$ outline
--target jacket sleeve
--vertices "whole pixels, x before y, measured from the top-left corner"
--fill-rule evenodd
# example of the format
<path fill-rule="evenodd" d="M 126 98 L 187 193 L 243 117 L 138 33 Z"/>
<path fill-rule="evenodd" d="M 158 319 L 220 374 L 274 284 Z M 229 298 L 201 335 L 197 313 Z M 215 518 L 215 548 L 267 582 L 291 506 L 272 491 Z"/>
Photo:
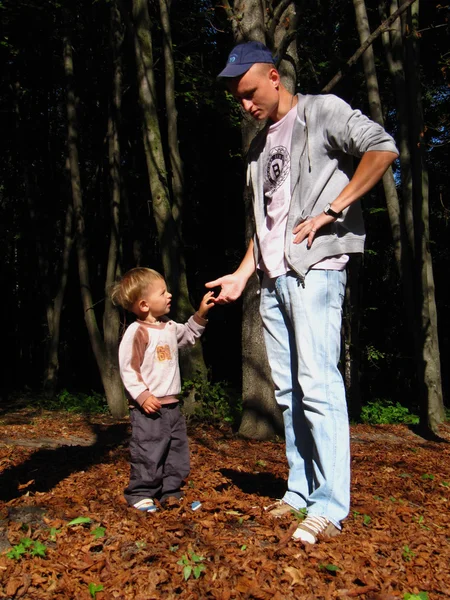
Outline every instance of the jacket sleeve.
<path fill-rule="evenodd" d="M 204 331 L 207 321 L 198 315 L 196 312 L 185 324 L 176 323 L 176 328 L 178 347 L 182 348 L 190 345 L 194 345 L 197 339 L 201 336 Z"/>
<path fill-rule="evenodd" d="M 119 365 L 121 378 L 128 395 L 140 405 L 151 395 L 147 385 L 144 380 L 141 371 L 141 367 L 144 359 L 145 351 L 149 342 L 149 337 L 148 330 L 142 327 L 138 327 L 132 331 L 127 331 L 124 336 L 119 347 Z"/>
<path fill-rule="evenodd" d="M 356 109 L 352 109 L 343 99 L 333 95 L 324 95 L 320 104 L 320 113 L 317 121 L 325 124 L 323 130 L 326 137 L 325 142 L 331 149 L 340 150 L 353 156 L 360 157 L 367 151 L 388 151 L 398 153 L 394 140 L 383 128 Z"/>

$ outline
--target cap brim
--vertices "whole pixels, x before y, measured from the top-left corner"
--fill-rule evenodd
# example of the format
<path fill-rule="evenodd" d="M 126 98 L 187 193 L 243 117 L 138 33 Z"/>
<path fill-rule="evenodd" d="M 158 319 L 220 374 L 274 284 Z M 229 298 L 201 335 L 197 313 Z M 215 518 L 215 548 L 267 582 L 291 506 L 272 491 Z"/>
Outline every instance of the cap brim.
<path fill-rule="evenodd" d="M 227 64 L 225 68 L 220 72 L 217 78 L 232 78 L 237 77 L 242 75 L 246 72 L 252 67 L 254 63 L 249 63 L 251 64 L 239 65 Z"/>

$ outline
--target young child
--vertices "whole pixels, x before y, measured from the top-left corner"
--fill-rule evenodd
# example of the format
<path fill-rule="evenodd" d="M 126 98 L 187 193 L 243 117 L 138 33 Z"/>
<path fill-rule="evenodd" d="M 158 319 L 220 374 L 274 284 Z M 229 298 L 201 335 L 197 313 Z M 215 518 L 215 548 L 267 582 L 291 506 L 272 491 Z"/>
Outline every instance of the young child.
<path fill-rule="evenodd" d="M 119 347 L 120 374 L 130 403 L 130 418 L 132 429 L 130 444 L 131 464 L 129 484 L 124 493 L 127 503 L 142 511 L 153 512 L 157 510 L 156 499 L 162 506 L 182 497 L 181 487 L 190 470 L 189 451 L 185 420 L 180 411 L 177 395 L 182 390 L 178 357 L 178 348 L 194 344 L 203 332 L 207 322 L 206 317 L 213 304 L 213 292 L 206 293 L 197 312 L 184 324 L 178 324 L 166 317 L 169 312 L 172 295 L 168 292 L 164 278 L 153 269 L 137 267 L 128 271 L 112 289 L 111 296 L 113 303 L 135 314 L 137 318 L 126 330 Z"/>

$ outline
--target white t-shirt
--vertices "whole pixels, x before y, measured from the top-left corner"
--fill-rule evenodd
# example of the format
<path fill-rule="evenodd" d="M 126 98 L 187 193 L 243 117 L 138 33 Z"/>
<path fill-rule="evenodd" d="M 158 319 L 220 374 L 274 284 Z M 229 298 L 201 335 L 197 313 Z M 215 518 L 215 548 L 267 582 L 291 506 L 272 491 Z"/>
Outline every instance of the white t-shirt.
<path fill-rule="evenodd" d="M 284 253 L 286 226 L 291 196 L 291 166 L 290 153 L 292 133 L 297 113 L 297 109 L 295 105 L 281 120 L 271 125 L 268 132 L 264 152 L 264 200 L 265 220 L 259 234 L 259 245 L 262 257 L 258 267 L 266 273 L 271 279 L 286 273 L 289 269 L 285 259 Z M 325 258 L 311 268 L 316 269 L 328 269 L 343 270 L 348 260 L 347 255 Z"/>

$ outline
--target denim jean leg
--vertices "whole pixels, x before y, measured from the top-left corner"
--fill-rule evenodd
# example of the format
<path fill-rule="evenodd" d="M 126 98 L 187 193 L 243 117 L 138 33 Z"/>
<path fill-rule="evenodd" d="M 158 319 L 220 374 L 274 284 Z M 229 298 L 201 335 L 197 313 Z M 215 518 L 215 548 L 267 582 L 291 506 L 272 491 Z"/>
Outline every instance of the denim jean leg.
<path fill-rule="evenodd" d="M 288 489 L 283 498 L 289 505 L 298 510 L 307 506 L 307 500 L 312 490 L 312 440 L 310 432 L 305 420 L 297 418 L 299 411 L 302 411 L 301 396 L 296 376 L 297 366 L 294 331 L 285 313 L 284 308 L 277 291 L 274 280 L 267 278 L 262 281 L 260 311 L 263 323 L 263 329 L 265 344 L 275 390 L 275 398 L 283 413 L 285 435 L 286 455 L 289 468 Z M 279 277 L 277 283 L 283 281 L 284 277 Z"/>
<path fill-rule="evenodd" d="M 283 304 L 294 328 L 298 362 L 298 378 L 303 395 L 302 403 L 304 416 L 313 439 L 312 450 L 313 489 L 308 498 L 308 515 L 325 516 L 337 526 L 348 515 L 350 498 L 350 468 L 349 427 L 344 385 L 339 369 L 342 310 L 346 279 L 345 271 L 312 270 L 306 275 L 304 287 L 299 285 L 295 277 L 289 276 L 285 278 L 286 288 L 283 295 Z"/>

